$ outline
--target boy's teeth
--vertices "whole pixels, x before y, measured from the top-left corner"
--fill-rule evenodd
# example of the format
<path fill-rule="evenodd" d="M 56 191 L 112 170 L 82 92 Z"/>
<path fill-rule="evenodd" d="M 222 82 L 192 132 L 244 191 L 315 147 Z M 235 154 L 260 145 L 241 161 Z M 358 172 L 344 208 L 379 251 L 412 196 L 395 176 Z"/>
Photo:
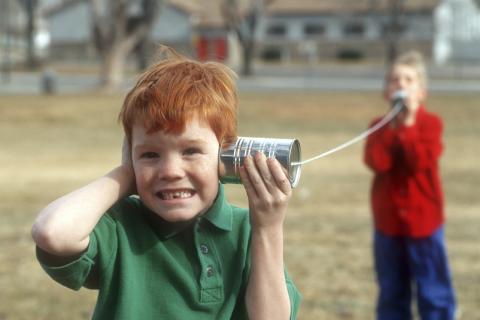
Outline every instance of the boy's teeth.
<path fill-rule="evenodd" d="M 185 198 L 187 198 L 191 196 L 191 192 L 189 191 L 179 191 L 175 192 L 162 192 L 161 195 L 162 199 L 167 200 Z"/>

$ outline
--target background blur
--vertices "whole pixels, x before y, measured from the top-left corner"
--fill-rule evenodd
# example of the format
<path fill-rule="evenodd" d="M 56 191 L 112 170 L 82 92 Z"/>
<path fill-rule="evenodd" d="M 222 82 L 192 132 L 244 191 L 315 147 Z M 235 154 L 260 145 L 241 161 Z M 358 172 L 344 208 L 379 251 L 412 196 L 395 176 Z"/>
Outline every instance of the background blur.
<path fill-rule="evenodd" d="M 305 159 L 346 141 L 364 130 L 372 118 L 385 113 L 389 106 L 380 98 L 385 67 L 400 53 L 413 48 L 422 52 L 428 62 L 429 92 L 428 108 L 442 116 L 445 122 L 444 142 L 446 147 L 441 166 L 447 208 L 447 245 L 462 319 L 480 319 L 480 248 L 479 241 L 480 215 L 478 149 L 480 106 L 480 0 L 474 0 L 208 0 L 0 0 L 0 213 L 0 319 L 90 319 L 97 293 L 85 289 L 75 292 L 61 287 L 49 279 L 36 262 L 30 228 L 38 211 L 55 198 L 105 173 L 119 162 L 122 132 L 116 118 L 124 96 L 141 70 L 164 55 L 159 45 L 166 45 L 191 58 L 224 62 L 237 71 L 240 100 L 239 135 L 300 139 Z M 362 163 L 362 142 L 352 147 L 303 167 L 300 185 L 294 191 L 286 227 L 286 264 L 304 298 L 299 319 L 373 319 L 376 291 L 371 255 L 371 223 L 368 197 L 371 174 Z M 230 201 L 246 207 L 242 186 L 226 185 Z"/>

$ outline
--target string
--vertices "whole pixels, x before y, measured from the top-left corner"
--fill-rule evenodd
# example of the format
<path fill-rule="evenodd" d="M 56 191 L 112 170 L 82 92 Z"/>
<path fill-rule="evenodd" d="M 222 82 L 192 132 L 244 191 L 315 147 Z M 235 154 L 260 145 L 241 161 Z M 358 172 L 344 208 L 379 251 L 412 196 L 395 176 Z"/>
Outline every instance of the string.
<path fill-rule="evenodd" d="M 340 145 L 318 155 L 303 161 L 290 163 L 292 167 L 293 166 L 302 165 L 316 160 L 341 150 L 363 139 L 381 128 L 386 124 L 392 120 L 403 108 L 403 101 L 400 99 L 396 101 L 393 107 L 388 114 L 386 114 L 384 118 L 376 124 L 357 136 L 350 140 Z"/>

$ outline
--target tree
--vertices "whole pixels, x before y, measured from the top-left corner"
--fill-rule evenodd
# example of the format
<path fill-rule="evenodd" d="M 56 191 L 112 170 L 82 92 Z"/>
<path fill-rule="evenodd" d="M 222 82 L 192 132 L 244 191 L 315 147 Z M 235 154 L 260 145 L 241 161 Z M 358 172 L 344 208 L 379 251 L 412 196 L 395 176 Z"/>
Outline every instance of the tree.
<path fill-rule="evenodd" d="M 222 7 L 223 16 L 229 30 L 234 31 L 239 41 L 242 51 L 242 63 L 241 74 L 247 76 L 252 74 L 252 63 L 254 55 L 255 43 L 255 31 L 259 20 L 263 11 L 263 0 L 252 0 L 250 7 L 242 11 L 237 0 L 223 0 Z"/>
<path fill-rule="evenodd" d="M 117 88 L 120 84 L 123 78 L 126 60 L 129 55 L 143 42 L 147 41 L 149 33 L 157 15 L 158 9 L 161 1 L 157 0 L 89 0 L 92 15 L 93 29 L 93 41 L 102 61 L 101 77 L 103 90 L 111 90 Z"/>
<path fill-rule="evenodd" d="M 19 2 L 25 11 L 27 17 L 27 21 L 25 33 L 26 39 L 27 48 L 26 55 L 26 64 L 27 68 L 32 69 L 36 68 L 38 64 L 36 57 L 35 50 L 35 43 L 36 21 L 36 11 L 38 8 L 38 0 L 19 0 Z"/>
<path fill-rule="evenodd" d="M 403 16 L 403 9 L 405 0 L 390 0 L 389 8 L 390 10 L 390 21 L 388 26 L 387 39 L 387 64 L 390 64 L 394 61 L 398 54 L 398 44 L 400 36 L 404 28 L 404 25 L 402 20 Z"/>

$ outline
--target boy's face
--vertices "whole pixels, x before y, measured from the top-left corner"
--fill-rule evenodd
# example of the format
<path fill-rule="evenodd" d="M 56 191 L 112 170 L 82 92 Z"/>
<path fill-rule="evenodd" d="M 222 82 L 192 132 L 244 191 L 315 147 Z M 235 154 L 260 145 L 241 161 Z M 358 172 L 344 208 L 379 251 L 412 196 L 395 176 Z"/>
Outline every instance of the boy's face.
<path fill-rule="evenodd" d="M 152 133 L 147 133 L 142 123 L 134 123 L 132 134 L 132 159 L 136 180 L 138 194 L 146 206 L 165 220 L 172 222 L 179 221 L 187 221 L 204 212 L 214 203 L 218 190 L 218 161 L 219 143 L 214 133 L 208 125 L 195 119 L 187 123 L 185 131 L 180 134 L 172 134 L 159 131 Z"/>
<path fill-rule="evenodd" d="M 387 79 L 384 95 L 385 99 L 391 101 L 393 95 L 396 91 L 401 90 L 405 91 L 407 94 L 406 105 L 409 110 L 415 112 L 426 97 L 426 91 L 422 84 L 421 84 L 417 70 L 411 66 L 398 64 L 392 67 L 392 69 Z"/>

